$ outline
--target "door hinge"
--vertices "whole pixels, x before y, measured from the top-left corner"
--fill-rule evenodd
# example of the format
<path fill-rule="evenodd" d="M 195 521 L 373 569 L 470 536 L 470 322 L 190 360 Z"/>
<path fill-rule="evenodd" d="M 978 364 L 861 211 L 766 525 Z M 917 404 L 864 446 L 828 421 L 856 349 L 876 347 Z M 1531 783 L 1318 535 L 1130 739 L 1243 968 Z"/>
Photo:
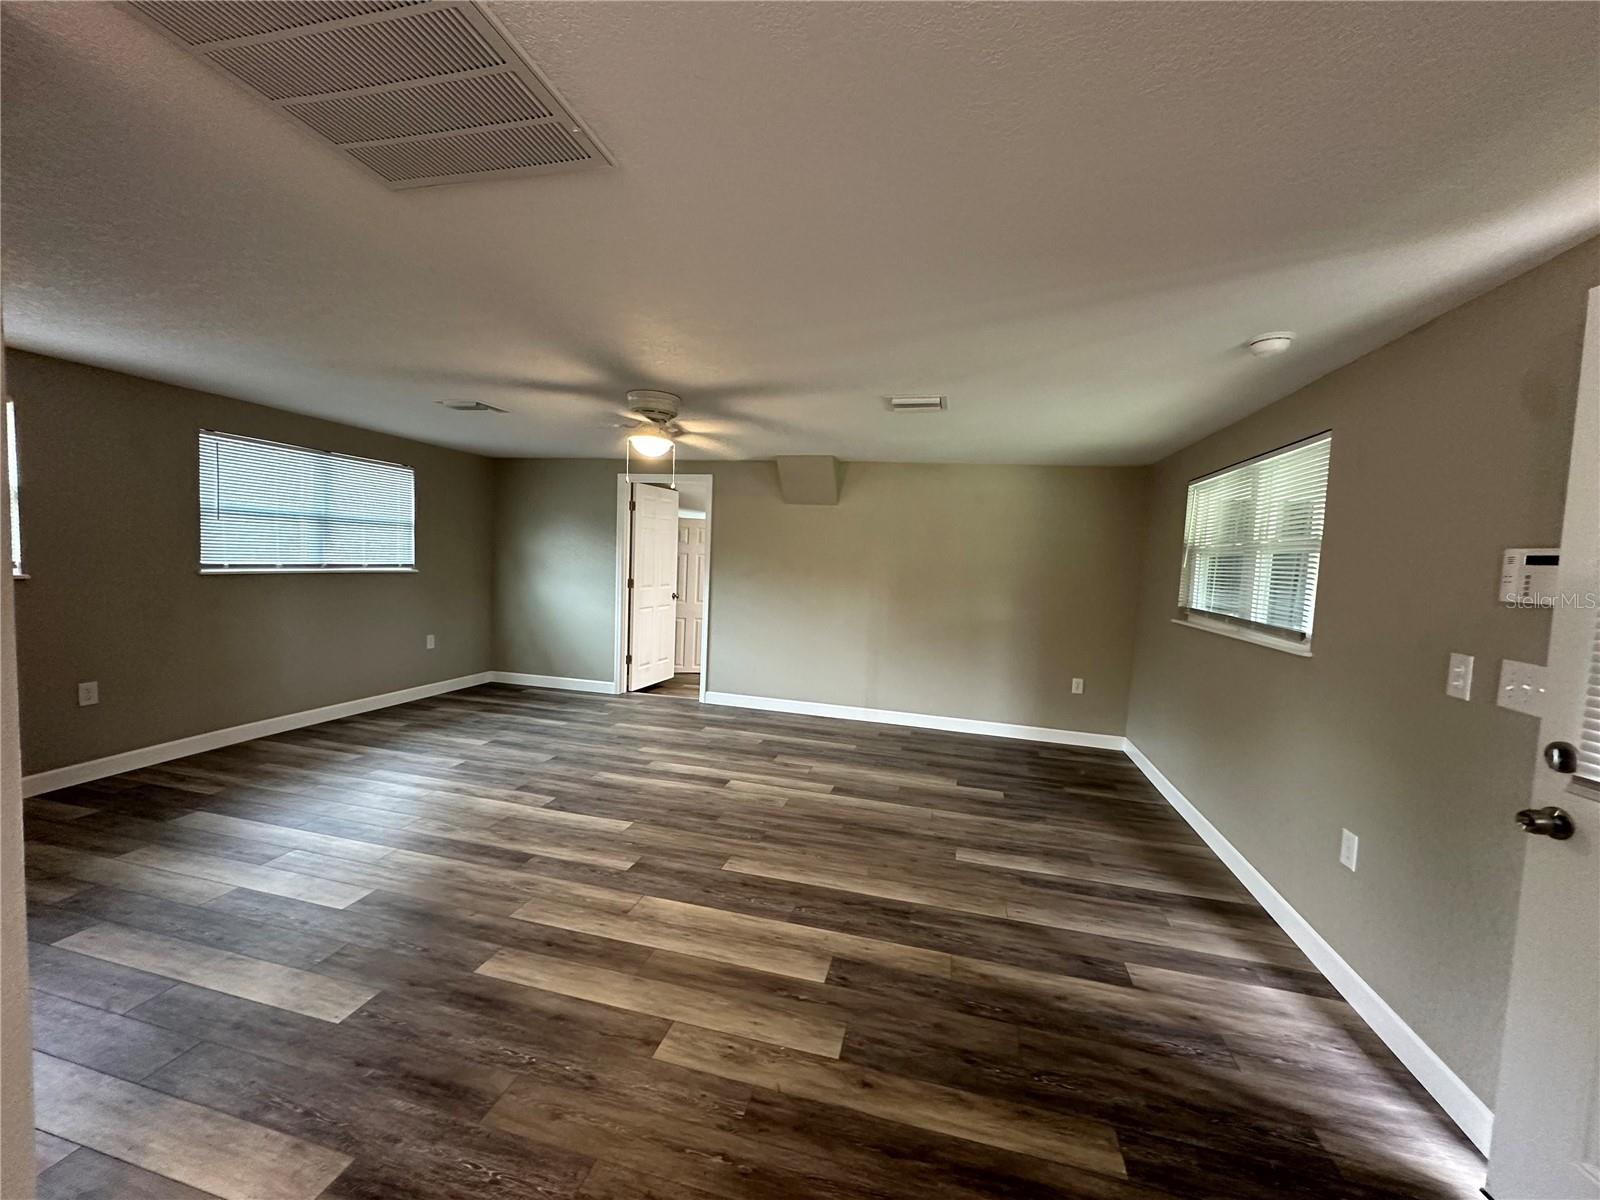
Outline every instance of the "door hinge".
<path fill-rule="evenodd" d="M 635 581 L 631 578 L 629 578 L 626 583 L 626 588 L 631 589 L 635 587 Z"/>
<path fill-rule="evenodd" d="M 633 658 L 632 654 L 625 655 L 625 665 L 631 665 Z"/>
<path fill-rule="evenodd" d="M 630 499 L 628 506 L 628 510 L 631 512 L 636 510 L 636 502 Z"/>

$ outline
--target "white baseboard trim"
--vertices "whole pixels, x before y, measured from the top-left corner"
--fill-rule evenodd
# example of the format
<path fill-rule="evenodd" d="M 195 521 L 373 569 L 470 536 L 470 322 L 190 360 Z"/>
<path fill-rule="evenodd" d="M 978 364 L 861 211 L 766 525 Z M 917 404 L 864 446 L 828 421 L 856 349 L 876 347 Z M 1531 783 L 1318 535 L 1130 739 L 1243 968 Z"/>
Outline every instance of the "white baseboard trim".
<path fill-rule="evenodd" d="M 496 683 L 593 693 L 616 694 L 616 685 L 611 681 L 551 676 L 511 672 L 496 671 L 491 673 Z"/>
<path fill-rule="evenodd" d="M 708 691 L 703 696 L 704 703 L 776 712 L 832 718 L 1093 748 L 1123 750 L 1125 739 L 1117 735 L 1013 724 L 873 708 Z"/>
<path fill-rule="evenodd" d="M 1481 1152 L 1488 1155 L 1493 1121 L 1492 1111 L 1270 883 L 1130 740 L 1125 747 L 1127 754 L 1163 796 L 1204 841 L 1438 1103 Z"/>
<path fill-rule="evenodd" d="M 259 738 L 491 682 L 493 672 L 479 673 L 234 726 L 24 776 L 23 795 L 27 797 Z"/>

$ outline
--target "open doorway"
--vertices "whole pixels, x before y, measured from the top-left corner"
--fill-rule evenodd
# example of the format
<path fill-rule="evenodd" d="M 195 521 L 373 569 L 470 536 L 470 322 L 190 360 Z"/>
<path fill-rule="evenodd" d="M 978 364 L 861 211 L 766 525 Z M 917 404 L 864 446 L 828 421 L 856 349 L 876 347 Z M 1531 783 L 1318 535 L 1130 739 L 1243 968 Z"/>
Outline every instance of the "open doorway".
<path fill-rule="evenodd" d="M 706 689 L 709 643 L 713 476 L 705 474 L 647 474 L 618 475 L 617 504 L 617 573 L 615 615 L 615 691 L 644 693 L 665 698 L 702 699 Z"/>

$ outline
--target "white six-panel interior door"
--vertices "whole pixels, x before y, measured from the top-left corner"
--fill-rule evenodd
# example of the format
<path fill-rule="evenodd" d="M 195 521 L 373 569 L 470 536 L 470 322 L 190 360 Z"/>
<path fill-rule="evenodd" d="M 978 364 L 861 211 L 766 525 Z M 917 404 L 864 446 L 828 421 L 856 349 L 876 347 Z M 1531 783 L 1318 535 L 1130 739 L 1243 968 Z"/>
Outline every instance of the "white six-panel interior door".
<path fill-rule="evenodd" d="M 663 681 L 674 675 L 678 530 L 678 493 L 662 485 L 631 484 L 631 525 L 628 597 L 627 687 L 630 692 Z"/>
<path fill-rule="evenodd" d="M 675 628 L 675 671 L 700 673 L 703 666 L 701 659 L 702 633 L 706 613 L 707 557 L 707 522 L 702 518 L 680 518 L 678 529 L 677 564 L 677 600 Z"/>

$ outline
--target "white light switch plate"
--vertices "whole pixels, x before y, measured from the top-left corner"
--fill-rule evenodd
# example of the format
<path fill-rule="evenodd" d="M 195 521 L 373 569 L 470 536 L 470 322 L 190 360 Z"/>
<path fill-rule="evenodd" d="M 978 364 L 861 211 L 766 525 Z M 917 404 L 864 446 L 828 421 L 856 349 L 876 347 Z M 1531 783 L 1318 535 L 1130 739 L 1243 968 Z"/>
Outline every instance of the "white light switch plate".
<path fill-rule="evenodd" d="M 1446 695 L 1464 701 L 1470 700 L 1474 663 L 1474 656 L 1452 652 L 1450 656 L 1446 690 Z"/>
<path fill-rule="evenodd" d="M 1079 677 L 1073 677 L 1071 683 L 1071 692 L 1074 694 L 1082 694 L 1084 691 L 1084 680 Z"/>
<path fill-rule="evenodd" d="M 1546 688 L 1545 681 L 1545 670 L 1544 666 L 1503 659 L 1497 702 L 1501 707 L 1536 716 L 1543 715 Z"/>
<path fill-rule="evenodd" d="M 98 681 L 88 681 L 77 684 L 77 702 L 79 706 L 90 706 L 98 704 Z"/>
<path fill-rule="evenodd" d="M 425 640 L 425 649 L 432 650 L 436 648 L 436 639 L 434 634 L 427 634 Z"/>
<path fill-rule="evenodd" d="M 1339 859 L 1341 864 L 1353 872 L 1357 869 L 1357 864 L 1359 845 L 1359 837 L 1347 829 L 1342 829 Z"/>

